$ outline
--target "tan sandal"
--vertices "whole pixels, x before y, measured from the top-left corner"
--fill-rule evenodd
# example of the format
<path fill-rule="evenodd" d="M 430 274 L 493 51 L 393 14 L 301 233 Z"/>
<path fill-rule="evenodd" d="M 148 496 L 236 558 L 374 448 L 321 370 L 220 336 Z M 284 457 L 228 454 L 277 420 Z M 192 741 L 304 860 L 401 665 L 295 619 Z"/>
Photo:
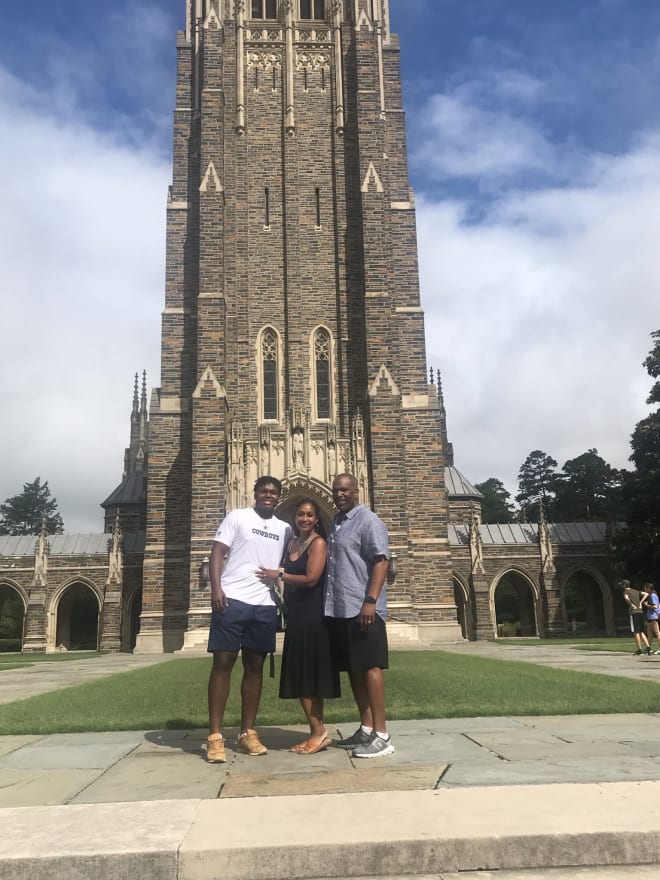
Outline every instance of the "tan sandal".
<path fill-rule="evenodd" d="M 330 738 L 326 736 L 323 740 L 319 741 L 315 746 L 309 746 L 303 751 L 299 752 L 300 754 L 309 755 L 315 754 L 324 750 L 326 750 L 331 743 L 332 742 Z"/>

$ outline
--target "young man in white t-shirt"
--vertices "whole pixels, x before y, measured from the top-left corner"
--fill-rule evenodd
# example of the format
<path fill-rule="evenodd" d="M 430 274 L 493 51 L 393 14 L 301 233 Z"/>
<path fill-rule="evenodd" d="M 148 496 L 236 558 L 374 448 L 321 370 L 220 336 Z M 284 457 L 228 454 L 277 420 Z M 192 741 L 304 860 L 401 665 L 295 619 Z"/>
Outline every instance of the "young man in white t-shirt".
<path fill-rule="evenodd" d="M 257 576 L 257 569 L 278 569 L 292 533 L 291 527 L 273 514 L 283 492 L 280 481 L 270 476 L 263 476 L 256 481 L 254 489 L 255 507 L 231 511 L 222 522 L 215 536 L 210 562 L 212 614 L 208 650 L 214 655 L 208 688 L 210 731 L 207 744 L 207 761 L 220 764 L 226 760 L 221 730 L 226 704 L 230 690 L 232 671 L 240 650 L 243 664 L 241 728 L 237 746 L 239 751 L 251 755 L 262 755 L 267 753 L 254 728 L 263 685 L 263 666 L 266 655 L 274 651 L 277 624 L 276 607 L 269 585 Z"/>

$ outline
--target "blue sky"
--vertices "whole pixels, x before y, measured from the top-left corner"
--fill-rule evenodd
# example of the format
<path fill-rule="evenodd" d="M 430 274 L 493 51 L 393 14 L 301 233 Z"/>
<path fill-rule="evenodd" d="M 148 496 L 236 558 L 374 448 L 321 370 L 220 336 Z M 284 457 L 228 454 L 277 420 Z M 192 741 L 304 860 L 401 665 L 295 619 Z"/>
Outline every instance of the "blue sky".
<path fill-rule="evenodd" d="M 392 27 L 400 34 L 412 182 L 417 195 L 423 306 L 426 310 L 429 363 L 441 369 L 457 465 L 474 481 L 497 475 L 515 492 L 517 469 L 529 451 L 540 447 L 562 462 L 594 446 L 614 465 L 625 466 L 634 423 L 643 416 L 650 382 L 641 365 L 650 345 L 650 331 L 659 328 L 660 144 L 660 4 L 646 0 L 390 0 Z M 6 341 L 0 352 L 0 411 L 19 426 L 4 438 L 0 477 L 0 500 L 37 475 L 49 480 L 69 530 L 98 530 L 98 504 L 120 479 L 134 371 L 147 368 L 150 386 L 158 384 L 160 316 L 163 295 L 165 195 L 171 172 L 169 161 L 176 32 L 184 23 L 184 0 L 92 4 L 85 0 L 37 1 L 4 10 L 0 74 L 0 160 L 5 190 L 0 221 L 0 273 Z"/>

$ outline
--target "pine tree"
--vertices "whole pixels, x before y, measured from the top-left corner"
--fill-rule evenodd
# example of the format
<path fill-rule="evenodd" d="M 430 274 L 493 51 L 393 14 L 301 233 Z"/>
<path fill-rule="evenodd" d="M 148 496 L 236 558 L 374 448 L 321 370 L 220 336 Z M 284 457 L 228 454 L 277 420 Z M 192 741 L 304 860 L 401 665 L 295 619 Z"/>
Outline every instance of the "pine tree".
<path fill-rule="evenodd" d="M 593 448 L 579 456 L 566 462 L 556 486 L 556 498 L 553 518 L 557 521 L 569 522 L 590 520 L 595 521 L 607 521 L 616 515 L 620 502 L 621 473 L 609 465 L 598 453 L 597 449 Z"/>
<path fill-rule="evenodd" d="M 0 534 L 11 535 L 35 535 L 39 533 L 44 523 L 48 534 L 63 533 L 63 521 L 57 509 L 57 502 L 51 495 L 47 480 L 41 484 L 41 478 L 37 477 L 33 482 L 24 484 L 22 493 L 7 499 L 4 504 L 0 504 Z"/>
<path fill-rule="evenodd" d="M 556 470 L 557 466 L 557 461 L 541 450 L 534 450 L 527 457 L 521 466 L 518 476 L 519 490 L 516 499 L 526 520 L 532 520 L 537 519 L 539 514 L 539 500 L 543 501 L 546 513 L 551 518 L 553 514 L 555 495 L 559 476 Z"/>
<path fill-rule="evenodd" d="M 514 511 L 509 501 L 511 495 L 500 480 L 496 478 L 490 478 L 482 483 L 475 484 L 475 488 L 485 497 L 482 503 L 482 522 L 487 523 L 514 523 Z"/>

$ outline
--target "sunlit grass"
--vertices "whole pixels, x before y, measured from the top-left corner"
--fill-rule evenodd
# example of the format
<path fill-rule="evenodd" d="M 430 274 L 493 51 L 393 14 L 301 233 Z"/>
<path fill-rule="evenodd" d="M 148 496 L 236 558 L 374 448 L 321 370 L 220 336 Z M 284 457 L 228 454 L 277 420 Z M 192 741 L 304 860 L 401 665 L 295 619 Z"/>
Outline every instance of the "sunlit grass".
<path fill-rule="evenodd" d="M 393 652 L 386 678 L 388 715 L 390 719 L 412 719 L 484 716 L 656 712 L 660 704 L 660 684 L 627 680 L 624 687 L 620 678 L 552 669 L 528 663 L 478 658 L 437 651 L 420 652 Z M 206 726 L 206 687 L 210 662 L 208 658 L 182 658 L 1 706 L 0 734 L 201 728 Z M 303 723 L 298 701 L 277 699 L 277 679 L 266 679 L 258 722 L 262 725 L 281 725 Z M 355 721 L 355 710 L 346 678 L 342 679 L 344 698 L 326 704 L 327 722 Z M 227 727 L 239 724 L 239 670 L 237 668 L 225 722 Z"/>

